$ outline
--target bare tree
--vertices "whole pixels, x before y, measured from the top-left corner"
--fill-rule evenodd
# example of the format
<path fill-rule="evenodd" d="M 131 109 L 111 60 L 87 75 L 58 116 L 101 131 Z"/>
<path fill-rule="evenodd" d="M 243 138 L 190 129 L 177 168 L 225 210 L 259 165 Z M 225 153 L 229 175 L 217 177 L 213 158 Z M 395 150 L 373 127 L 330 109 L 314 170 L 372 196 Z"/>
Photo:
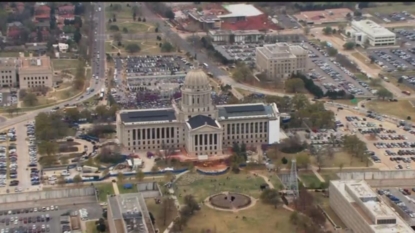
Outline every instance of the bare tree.
<path fill-rule="evenodd" d="M 169 197 L 168 198 L 164 198 L 162 202 L 162 208 L 163 210 L 161 214 L 163 215 L 161 216 L 163 220 L 163 226 L 167 226 L 166 225 L 171 222 L 167 222 L 167 220 L 169 220 L 173 219 L 174 209 L 175 208 L 174 199 L 173 199 Z"/>

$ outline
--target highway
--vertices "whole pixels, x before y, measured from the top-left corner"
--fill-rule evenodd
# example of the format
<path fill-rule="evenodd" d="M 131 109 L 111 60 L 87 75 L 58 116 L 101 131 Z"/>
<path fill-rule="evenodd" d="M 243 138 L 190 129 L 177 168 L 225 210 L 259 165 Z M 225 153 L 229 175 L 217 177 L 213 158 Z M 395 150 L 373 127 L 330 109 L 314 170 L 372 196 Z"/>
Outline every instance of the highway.
<path fill-rule="evenodd" d="M 98 60 L 95 55 L 91 56 L 93 61 L 91 62 L 92 74 L 98 74 L 99 80 L 90 79 L 90 87 L 94 89 L 94 92 L 90 93 L 84 93 L 80 99 L 80 97 L 45 108 L 40 109 L 28 112 L 26 114 L 12 118 L 0 123 L 0 130 L 12 127 L 21 122 L 29 121 L 34 119 L 36 115 L 42 112 L 46 112 L 51 110 L 55 107 L 58 106 L 62 108 L 65 104 L 76 104 L 82 102 L 87 99 L 99 93 L 101 88 L 105 86 L 105 21 L 105 16 L 104 3 L 96 3 L 94 9 L 97 10 L 100 6 L 102 11 L 94 12 L 94 22 L 97 33 L 91 31 L 91 35 L 93 35 L 93 54 L 95 49 L 100 52 L 100 57 Z"/>

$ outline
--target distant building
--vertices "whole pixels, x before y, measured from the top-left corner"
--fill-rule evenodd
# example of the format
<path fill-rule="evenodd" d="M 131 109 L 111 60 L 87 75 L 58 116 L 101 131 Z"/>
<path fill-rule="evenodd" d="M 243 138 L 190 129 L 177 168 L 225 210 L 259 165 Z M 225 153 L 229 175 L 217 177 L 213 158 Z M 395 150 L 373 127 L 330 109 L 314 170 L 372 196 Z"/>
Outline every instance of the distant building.
<path fill-rule="evenodd" d="M 0 58 L 0 83 L 1 87 L 16 87 L 18 86 L 17 73 L 17 58 Z"/>
<path fill-rule="evenodd" d="M 20 65 L 18 69 L 19 75 L 19 80 L 20 88 L 25 89 L 41 86 L 49 87 L 53 87 L 53 72 L 51 64 L 50 58 L 46 56 L 35 57 L 29 56 L 31 57 L 21 57 L 19 60 Z"/>
<path fill-rule="evenodd" d="M 108 197 L 108 221 L 109 231 L 112 233 L 155 233 L 154 227 L 151 221 L 150 215 L 143 197 L 140 193 L 132 193 L 128 194 L 114 195 Z"/>
<path fill-rule="evenodd" d="M 412 233 L 413 231 L 410 226 L 405 223 L 398 215 L 397 213 L 384 203 L 364 180 L 336 180 L 334 181 L 330 181 L 329 194 L 330 192 L 329 198 L 330 206 L 333 210 L 340 218 L 347 227 L 355 233 L 390 233 L 394 232 L 398 233 Z"/>
<path fill-rule="evenodd" d="M 49 6 L 42 4 L 38 4 L 40 5 L 35 5 L 34 14 L 34 19 L 36 22 L 49 21 L 50 21 L 50 12 L 51 10 Z"/>
<path fill-rule="evenodd" d="M 306 71 L 308 60 L 308 52 L 299 45 L 294 45 L 286 43 L 277 43 L 275 44 L 268 44 L 261 47 L 256 47 L 256 66 L 259 71 L 265 72 L 268 77 L 272 79 L 283 78 L 287 78 L 293 73 L 299 73 L 297 72 L 305 73 Z"/>
<path fill-rule="evenodd" d="M 306 11 L 293 15 L 293 16 L 298 22 L 305 23 L 309 25 L 318 25 L 322 24 L 339 23 L 343 23 L 348 22 L 348 15 L 351 16 L 353 15 L 353 11 L 347 8 L 338 8 L 336 9 L 331 9 L 316 11 Z"/>
<path fill-rule="evenodd" d="M 193 11 L 192 11 L 188 13 L 189 17 L 190 18 L 196 21 L 200 24 L 199 26 L 204 30 L 219 29 L 221 26 L 221 20 L 216 15 L 212 14 L 204 15 L 203 12 Z"/>
<path fill-rule="evenodd" d="M 371 20 L 361 20 L 359 21 L 352 21 L 351 25 L 351 29 L 347 30 L 346 33 L 350 35 L 354 42 L 362 46 L 367 42 L 372 46 L 380 46 L 395 45 L 396 41 L 396 34 L 374 22 Z"/>
<path fill-rule="evenodd" d="M 255 42 L 259 42 L 264 35 L 264 33 L 257 30 L 238 30 L 234 31 L 230 30 L 210 30 L 208 33 L 209 37 L 211 38 L 213 42 L 218 43 L 226 43 L 245 42 L 250 43 Z"/>
<path fill-rule="evenodd" d="M 58 7 L 58 15 L 62 16 L 69 15 L 74 15 L 75 11 L 75 6 L 73 5 L 64 5 L 66 6 L 62 6 Z"/>

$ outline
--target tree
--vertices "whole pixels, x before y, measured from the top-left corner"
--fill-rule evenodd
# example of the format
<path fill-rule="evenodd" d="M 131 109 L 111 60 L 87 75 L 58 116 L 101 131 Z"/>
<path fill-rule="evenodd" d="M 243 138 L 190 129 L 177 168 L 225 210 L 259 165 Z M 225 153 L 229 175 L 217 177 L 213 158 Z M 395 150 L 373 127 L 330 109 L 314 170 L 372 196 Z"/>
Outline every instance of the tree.
<path fill-rule="evenodd" d="M 353 42 L 346 42 L 343 46 L 344 49 L 347 50 L 353 50 L 355 46 L 355 43 Z"/>
<path fill-rule="evenodd" d="M 169 19 L 169 20 L 173 20 L 175 17 L 175 16 L 174 12 L 170 9 L 165 12 L 165 17 Z"/>
<path fill-rule="evenodd" d="M 61 175 L 58 177 L 58 178 L 57 182 L 59 186 L 64 186 L 66 183 L 65 177 Z"/>
<path fill-rule="evenodd" d="M 52 141 L 48 141 L 42 140 L 38 145 L 38 153 L 42 155 L 49 156 L 53 156 L 57 154 L 58 150 L 58 145 L 56 142 Z"/>
<path fill-rule="evenodd" d="M 118 32 L 114 34 L 113 37 L 116 42 L 121 42 L 122 40 L 122 34 L 119 32 Z"/>
<path fill-rule="evenodd" d="M 135 176 L 137 180 L 141 182 L 142 181 L 144 180 L 145 176 L 144 172 L 140 169 L 136 172 L 136 175 Z"/>
<path fill-rule="evenodd" d="M 121 172 L 120 171 L 117 175 L 117 181 L 121 183 L 124 181 L 125 177 L 123 173 Z"/>
<path fill-rule="evenodd" d="M 78 109 L 76 108 L 68 108 L 70 109 L 66 109 L 65 113 L 64 113 L 66 118 L 68 118 L 66 119 L 72 122 L 76 122 L 82 117 L 80 117 L 81 115 Z"/>
<path fill-rule="evenodd" d="M 277 206 L 280 202 L 280 200 L 278 192 L 276 189 L 267 189 L 263 190 L 260 196 L 261 201 L 266 204 L 269 204 L 274 206 L 274 208 L 277 208 Z"/>
<path fill-rule="evenodd" d="M 285 88 L 288 92 L 292 93 L 296 93 L 304 89 L 304 83 L 302 79 L 298 78 L 291 78 L 285 81 Z"/>
<path fill-rule="evenodd" d="M 96 227 L 97 231 L 102 233 L 105 232 L 106 232 L 106 226 L 104 222 L 100 223 L 102 222 L 100 220 Z"/>
<path fill-rule="evenodd" d="M 333 29 L 329 26 L 328 26 L 324 28 L 323 29 L 323 33 L 326 35 L 331 35 L 333 33 Z"/>
<path fill-rule="evenodd" d="M 128 30 L 125 26 L 123 29 L 123 33 L 128 33 Z"/>
<path fill-rule="evenodd" d="M 161 52 L 173 52 L 174 50 L 174 48 L 172 44 L 168 42 L 164 42 L 161 47 Z"/>
<path fill-rule="evenodd" d="M 73 182 L 77 185 L 81 184 L 83 182 L 82 177 L 78 174 L 79 175 L 75 175 L 73 179 Z"/>
<path fill-rule="evenodd" d="M 288 161 L 284 156 L 281 160 L 282 164 L 286 165 L 288 162 Z"/>
<path fill-rule="evenodd" d="M 388 90 L 385 88 L 383 87 L 376 92 L 376 96 L 380 99 L 385 100 L 385 99 L 389 99 L 393 98 L 393 94 Z"/>
<path fill-rule="evenodd" d="M 184 203 L 189 209 L 191 215 L 193 215 L 195 212 L 200 210 L 200 208 L 199 204 L 194 197 L 194 196 L 189 194 L 184 197 Z"/>
<path fill-rule="evenodd" d="M 129 53 L 136 53 L 141 51 L 141 49 L 139 45 L 134 43 L 130 43 L 132 44 L 128 44 L 125 48 L 125 50 Z"/>
<path fill-rule="evenodd" d="M 81 42 L 82 35 L 79 28 L 75 30 L 74 35 L 74 39 L 75 43 L 79 44 L 80 40 Z"/>
<path fill-rule="evenodd" d="M 170 223 L 166 221 L 169 219 L 172 219 L 175 212 L 175 206 L 174 199 L 169 197 L 168 198 L 164 198 L 162 202 L 162 212 L 163 226 L 165 226 Z"/>
<path fill-rule="evenodd" d="M 19 92 L 19 97 L 20 99 L 24 99 L 25 97 L 28 93 L 26 89 L 20 89 Z"/>
<path fill-rule="evenodd" d="M 308 154 L 304 153 L 300 153 L 300 154 L 296 156 L 296 161 L 299 167 L 306 168 L 307 168 L 310 163 L 310 156 L 309 158 Z"/>
<path fill-rule="evenodd" d="M 343 141 L 343 149 L 351 155 L 351 159 L 350 164 L 352 164 L 352 158 L 359 158 L 363 161 L 368 155 L 365 153 L 367 149 L 366 144 L 362 141 L 355 135 L 345 135 Z"/>
<path fill-rule="evenodd" d="M 109 28 L 111 31 L 119 31 L 119 27 L 116 25 L 110 25 Z"/>
<path fill-rule="evenodd" d="M 30 106 L 35 106 L 38 102 L 37 96 L 33 93 L 27 93 L 25 97 L 23 99 L 23 103 L 27 106 L 32 107 Z"/>
<path fill-rule="evenodd" d="M 337 49 L 336 49 L 332 47 L 328 47 L 327 50 L 328 55 L 332 57 L 336 56 L 338 53 Z"/>
<path fill-rule="evenodd" d="M 249 68 L 245 63 L 237 63 L 236 68 L 237 69 L 233 72 L 232 77 L 235 80 L 241 82 L 246 82 L 250 81 L 254 79 L 254 76 L 252 72 Z"/>
<path fill-rule="evenodd" d="M 304 34 L 307 35 L 309 35 L 310 31 L 310 28 L 307 26 L 305 27 L 304 27 L 303 31 L 304 29 Z"/>

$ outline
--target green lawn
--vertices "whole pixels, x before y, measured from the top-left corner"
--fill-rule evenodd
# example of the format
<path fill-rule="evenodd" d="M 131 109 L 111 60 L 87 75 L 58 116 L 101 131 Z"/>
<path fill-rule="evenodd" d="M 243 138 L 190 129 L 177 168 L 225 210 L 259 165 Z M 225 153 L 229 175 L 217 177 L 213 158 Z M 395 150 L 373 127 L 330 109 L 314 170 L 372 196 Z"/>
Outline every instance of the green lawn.
<path fill-rule="evenodd" d="M 128 31 L 128 33 L 139 33 L 148 32 L 148 31 L 151 26 L 149 24 L 141 22 L 137 22 L 130 20 L 132 21 L 118 22 L 118 21 L 114 23 L 108 24 L 107 25 L 107 30 L 109 30 L 110 25 L 117 25 L 119 29 L 120 32 L 123 33 L 123 28 L 126 28 Z"/>
<path fill-rule="evenodd" d="M 78 60 L 76 59 L 53 59 L 52 62 L 53 69 L 54 71 L 66 69 L 71 68 L 76 68 L 78 64 Z"/>
<path fill-rule="evenodd" d="M 384 14 L 390 14 L 396 12 L 406 11 L 409 13 L 415 13 L 415 9 L 412 5 L 410 6 L 400 3 L 397 2 L 397 3 L 390 2 L 385 5 L 374 7 L 367 8 L 363 9 L 363 12 L 366 13 L 366 12 L 371 14 L 374 15 L 375 13 Z"/>
<path fill-rule="evenodd" d="M 95 184 L 95 187 L 98 189 L 99 193 L 98 198 L 100 202 L 106 202 L 107 200 L 107 195 L 111 195 L 115 193 L 114 192 L 113 188 L 112 183 L 98 183 L 100 184 Z"/>
<path fill-rule="evenodd" d="M 164 205 L 160 204 L 156 204 L 155 200 L 153 198 L 149 199 L 145 199 L 146 204 L 148 209 L 153 215 L 155 219 L 155 228 L 160 230 L 158 231 L 163 233 L 168 226 L 178 214 L 177 212 L 177 208 L 173 208 L 169 214 L 165 215 L 164 214 L 162 206 Z M 166 219 L 164 219 L 164 216 L 166 216 Z M 166 222 L 166 224 L 163 223 Z"/>
<path fill-rule="evenodd" d="M 106 17 L 107 19 L 112 18 L 115 13 L 117 20 L 120 19 L 128 19 L 133 20 L 132 15 L 132 11 L 131 7 L 134 3 L 132 2 L 127 3 L 125 2 L 107 2 L 105 7 Z M 111 7 L 111 3 L 112 5 L 117 4 L 121 5 L 121 9 L 117 11 L 115 10 Z M 129 7 L 127 5 L 128 4 L 131 6 Z"/>
<path fill-rule="evenodd" d="M 319 179 L 312 173 L 306 173 L 302 174 L 299 174 L 299 176 L 303 182 L 303 184 L 307 187 L 318 187 L 321 183 Z"/>
<path fill-rule="evenodd" d="M 4 52 L 0 52 L 0 57 L 19 57 L 19 52 L 5 51 Z"/>
<path fill-rule="evenodd" d="M 258 198 L 260 194 L 260 185 L 264 184 L 264 180 L 260 177 L 256 177 L 250 174 L 233 174 L 229 173 L 219 176 L 204 176 L 196 173 L 192 174 L 189 173 L 184 175 L 178 180 L 176 193 L 181 201 L 186 194 L 192 194 L 198 201 L 202 201 L 211 195 L 225 191 L 238 192 Z"/>
<path fill-rule="evenodd" d="M 126 182 L 118 183 L 117 183 L 120 194 L 127 193 L 136 193 L 137 191 L 137 187 L 136 182 L 132 182 L 124 181 Z M 124 184 L 128 184 L 128 183 L 133 185 L 134 186 L 130 189 L 126 189 L 124 188 Z"/>

